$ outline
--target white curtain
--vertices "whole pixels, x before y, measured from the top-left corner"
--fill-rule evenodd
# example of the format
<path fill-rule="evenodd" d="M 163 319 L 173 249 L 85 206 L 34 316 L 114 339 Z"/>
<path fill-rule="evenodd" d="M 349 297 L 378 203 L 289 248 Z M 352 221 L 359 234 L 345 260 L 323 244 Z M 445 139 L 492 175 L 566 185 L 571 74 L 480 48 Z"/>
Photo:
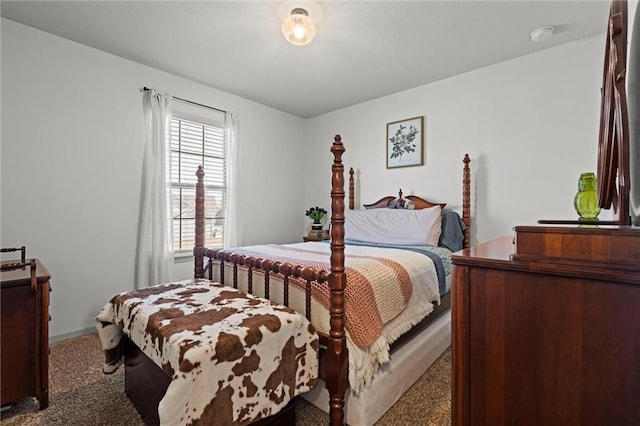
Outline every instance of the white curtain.
<path fill-rule="evenodd" d="M 227 154 L 226 174 L 227 182 L 226 207 L 224 225 L 224 248 L 231 248 L 243 245 L 242 226 L 242 220 L 240 208 L 240 199 L 241 189 L 239 163 L 239 143 L 238 139 L 239 125 L 239 119 L 237 114 L 231 112 L 227 112 L 225 122 L 226 132 Z"/>
<path fill-rule="evenodd" d="M 142 175 L 136 263 L 135 288 L 143 288 L 152 285 L 170 282 L 172 278 L 173 260 L 171 225 L 171 218 L 169 196 L 170 184 L 167 165 L 170 157 L 168 146 L 167 124 L 170 116 L 171 96 L 153 89 L 143 91 L 143 106 L 145 130 L 145 143 Z"/>

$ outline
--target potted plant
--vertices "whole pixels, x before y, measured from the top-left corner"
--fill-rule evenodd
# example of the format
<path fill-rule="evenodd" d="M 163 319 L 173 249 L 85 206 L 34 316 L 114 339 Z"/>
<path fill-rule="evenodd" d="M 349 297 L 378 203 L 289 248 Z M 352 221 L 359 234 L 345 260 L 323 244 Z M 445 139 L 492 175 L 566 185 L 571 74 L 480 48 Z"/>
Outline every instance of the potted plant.
<path fill-rule="evenodd" d="M 306 210 L 305 215 L 313 220 L 313 223 L 311 227 L 312 230 L 322 230 L 322 225 L 320 221 L 328 212 L 324 209 L 316 206 Z"/>

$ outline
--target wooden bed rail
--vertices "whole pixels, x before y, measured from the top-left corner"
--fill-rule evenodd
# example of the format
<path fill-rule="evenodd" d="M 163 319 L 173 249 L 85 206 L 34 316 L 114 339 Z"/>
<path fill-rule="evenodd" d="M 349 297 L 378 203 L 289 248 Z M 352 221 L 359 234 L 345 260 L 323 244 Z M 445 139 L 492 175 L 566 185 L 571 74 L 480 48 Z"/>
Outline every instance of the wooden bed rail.
<path fill-rule="evenodd" d="M 289 307 L 289 290 L 292 278 L 304 282 L 305 300 L 305 317 L 311 321 L 311 287 L 313 283 L 324 284 L 328 283 L 329 275 L 328 271 L 286 263 L 243 255 L 224 250 L 213 250 L 207 249 L 204 254 L 208 259 L 207 265 L 204 269 L 208 279 L 217 278 L 221 283 L 226 285 L 226 266 L 231 265 L 233 276 L 231 280 L 231 286 L 238 289 L 238 269 L 243 267 L 247 275 L 247 289 L 248 293 L 253 293 L 254 271 L 264 275 L 264 297 L 269 298 L 271 290 L 271 275 L 275 273 L 275 278 L 280 280 L 283 287 L 283 304 Z M 327 334 L 318 332 L 321 344 L 327 346 L 329 337 Z M 214 270 L 217 266 L 218 275 L 214 277 Z"/>
<path fill-rule="evenodd" d="M 210 265 L 216 260 L 223 262 L 228 262 L 234 265 L 247 267 L 266 272 L 281 274 L 283 276 L 289 276 L 322 283 L 328 282 L 329 274 L 324 270 L 319 270 L 309 267 L 304 267 L 300 265 L 294 265 L 271 260 L 242 255 L 221 249 L 219 250 L 214 250 L 206 249 L 205 256 L 210 259 Z M 209 264 L 205 269 L 209 274 L 210 279 L 213 271 L 209 271 Z"/>

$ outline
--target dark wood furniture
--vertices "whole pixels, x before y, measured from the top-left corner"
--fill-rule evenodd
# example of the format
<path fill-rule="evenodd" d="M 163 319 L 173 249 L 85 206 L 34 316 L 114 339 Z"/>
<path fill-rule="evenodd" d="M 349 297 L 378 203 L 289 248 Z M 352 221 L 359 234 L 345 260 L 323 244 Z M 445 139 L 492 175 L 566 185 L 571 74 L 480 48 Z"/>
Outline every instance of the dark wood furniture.
<path fill-rule="evenodd" d="M 321 238 L 309 236 L 307 235 L 308 236 L 303 236 L 303 242 L 314 241 L 326 241 L 331 239 L 322 237 Z"/>
<path fill-rule="evenodd" d="M 627 227 L 585 228 L 573 227 L 532 226 L 515 228 L 515 239 L 505 237 L 466 249 L 452 256 L 453 425 L 460 425 L 609 425 L 640 425 L 640 331 L 640 229 Z"/>
<path fill-rule="evenodd" d="M 315 230 L 311 229 L 308 234 L 303 236 L 303 242 L 314 241 L 326 241 L 330 240 L 330 236 L 329 231 L 328 229 Z"/>
<path fill-rule="evenodd" d="M 261 270 L 287 277 L 303 278 L 308 281 L 330 286 L 330 334 L 320 333 L 320 378 L 325 381 L 330 397 L 329 417 L 332 425 L 344 424 L 344 397 L 348 384 L 348 357 L 345 335 L 344 293 L 346 282 L 344 263 L 344 170 L 342 162 L 342 156 L 345 150 L 340 136 L 336 134 L 331 150 L 334 156 L 332 167 L 331 192 L 331 242 L 330 271 L 320 271 L 296 265 L 284 264 L 266 259 L 247 258 L 227 252 L 208 249 L 204 246 L 204 199 L 203 170 L 199 167 L 196 191 L 196 214 L 194 258 L 194 278 L 204 278 L 206 273 L 210 273 L 213 259 L 250 266 L 253 270 Z M 157 404 L 167 390 L 168 382 L 161 369 L 152 362 L 145 360 L 146 356 L 131 343 L 126 349 L 126 383 L 125 387 L 139 413 L 148 413 L 147 417 L 152 420 L 157 417 Z M 463 219 L 469 228 L 471 224 L 470 213 L 470 181 L 469 158 L 467 154 L 464 159 L 463 180 Z M 434 313 L 413 328 L 421 331 L 432 321 L 449 308 L 449 297 L 444 297 L 441 304 Z M 349 209 L 354 207 L 354 190 L 353 173 L 351 169 L 349 183 Z M 292 415 L 289 407 L 284 409 L 282 414 L 285 419 Z M 468 247 L 469 229 L 465 233 L 465 247 Z M 407 340 L 401 338 L 396 343 L 400 345 Z M 307 315 L 310 315 L 310 301 L 307 305 Z"/>
<path fill-rule="evenodd" d="M 33 259 L 25 259 L 23 247 L 21 262 L 3 261 L 0 276 L 0 297 L 1 333 L 0 337 L 1 405 L 19 402 L 25 397 L 32 396 L 37 398 L 41 410 L 48 407 L 48 365 L 49 348 L 48 344 L 49 298 L 49 286 L 50 274 L 40 261 Z M 3 249 L 2 251 L 17 251 L 12 249 Z"/>
<path fill-rule="evenodd" d="M 452 255 L 453 425 L 640 425 L 640 228 L 630 226 L 629 132 L 625 89 L 627 36 L 627 1 L 613 0 L 610 11 L 606 41 L 598 158 L 598 195 L 601 208 L 613 207 L 616 227 L 577 221 L 575 226 L 517 226 L 513 240 L 508 237 L 477 245 Z M 554 221 L 566 225 L 572 221 Z"/>

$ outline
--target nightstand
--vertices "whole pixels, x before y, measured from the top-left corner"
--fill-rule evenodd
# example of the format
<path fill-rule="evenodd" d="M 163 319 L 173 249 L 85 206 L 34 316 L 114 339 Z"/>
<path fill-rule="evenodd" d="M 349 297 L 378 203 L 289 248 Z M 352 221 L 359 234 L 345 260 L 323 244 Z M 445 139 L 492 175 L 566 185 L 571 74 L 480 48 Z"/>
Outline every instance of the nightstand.
<path fill-rule="evenodd" d="M 330 240 L 330 236 L 324 237 L 307 236 L 303 236 L 303 240 L 304 242 L 313 241 L 323 241 Z"/>
<path fill-rule="evenodd" d="M 34 260 L 30 267 L 14 268 L 0 272 L 1 326 L 1 404 L 4 405 L 18 402 L 29 395 L 38 398 L 40 411 L 49 406 L 48 384 L 49 354 L 48 328 L 49 316 L 49 283 L 51 275 L 39 260 Z M 2 261 L 3 266 L 12 263 L 20 265 L 26 262 L 16 262 Z M 28 264 L 32 259 L 24 259 Z"/>
<path fill-rule="evenodd" d="M 304 242 L 313 241 L 322 241 L 329 240 L 330 238 L 330 234 L 328 229 L 323 229 L 315 230 L 311 229 L 307 235 L 303 236 L 303 240 Z"/>

